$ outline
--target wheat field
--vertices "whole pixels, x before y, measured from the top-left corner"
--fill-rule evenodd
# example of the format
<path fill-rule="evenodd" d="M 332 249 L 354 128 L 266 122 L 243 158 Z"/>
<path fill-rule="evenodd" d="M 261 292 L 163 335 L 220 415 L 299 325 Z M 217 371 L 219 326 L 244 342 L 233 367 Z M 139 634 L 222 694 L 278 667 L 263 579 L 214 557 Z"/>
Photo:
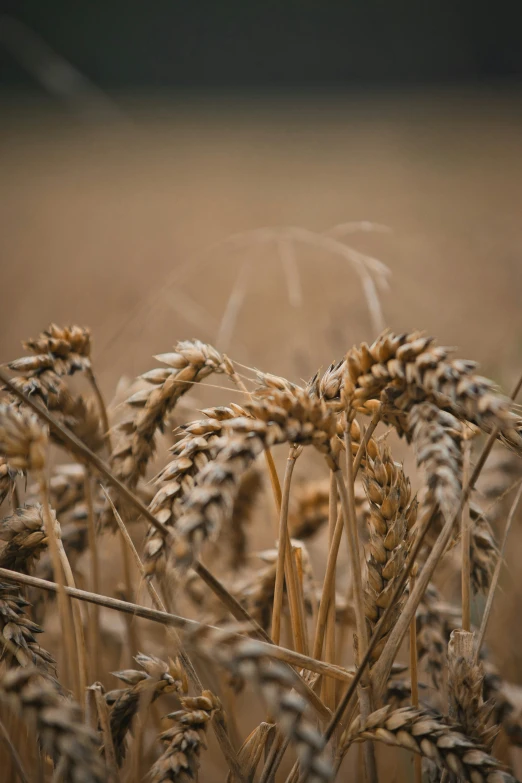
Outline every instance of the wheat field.
<path fill-rule="evenodd" d="M 511 781 L 521 775 L 522 701 L 518 628 L 522 419 L 517 401 L 520 366 L 516 200 L 518 185 L 517 116 L 498 98 L 496 114 L 484 118 L 468 143 L 482 104 L 462 108 L 404 103 L 401 110 L 364 105 L 348 118 L 329 111 L 299 132 L 305 114 L 248 118 L 231 110 L 206 133 L 203 113 L 114 128 L 65 128 L 43 117 L 37 134 L 30 124 L 3 128 L 2 155 L 8 173 L 3 210 L 4 279 L 0 422 L 0 613 L 2 657 L 0 676 L 0 752 L 6 781 L 342 781 Z"/>

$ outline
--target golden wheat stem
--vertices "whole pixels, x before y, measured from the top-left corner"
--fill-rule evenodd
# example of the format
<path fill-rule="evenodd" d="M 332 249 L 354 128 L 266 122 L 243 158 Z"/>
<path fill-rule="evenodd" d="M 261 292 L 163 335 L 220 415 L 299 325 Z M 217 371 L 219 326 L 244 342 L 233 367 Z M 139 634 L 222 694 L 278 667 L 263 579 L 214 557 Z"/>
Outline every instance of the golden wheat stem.
<path fill-rule="evenodd" d="M 302 638 L 301 646 L 304 653 L 309 655 L 309 650 L 306 620 L 306 610 L 305 606 L 304 593 L 302 549 L 299 547 L 291 547 L 292 558 L 295 571 L 295 582 L 299 627 Z"/>
<path fill-rule="evenodd" d="M 514 517 L 522 496 L 522 484 L 520 484 L 517 494 L 510 509 L 504 532 L 502 543 L 498 554 L 494 572 L 488 594 L 479 630 L 476 641 L 474 663 L 478 663 L 480 652 L 484 639 L 496 589 L 504 559 L 504 555 L 507 541 Z"/>
<path fill-rule="evenodd" d="M 471 520 L 469 510 L 469 503 L 465 502 L 461 517 L 461 537 L 462 557 L 461 580 L 462 606 L 462 629 L 469 632 L 471 628 Z M 471 442 L 467 439 L 464 445 L 462 481 L 465 486 L 469 482 L 471 455 Z"/>
<path fill-rule="evenodd" d="M 346 485 L 343 479 L 341 471 L 336 470 L 336 478 L 348 541 L 352 571 L 352 579 L 358 648 L 359 652 L 364 655 L 368 648 L 368 641 L 366 620 L 364 608 L 364 594 L 361 569 L 360 554 L 355 505 L 352 451 L 351 422 L 348 417 L 345 432 L 346 464 Z M 372 711 L 372 697 L 369 677 L 367 671 L 362 675 L 359 691 L 359 699 L 362 716 L 364 720 Z M 366 775 L 369 783 L 377 783 L 378 779 L 374 747 L 372 743 L 367 742 L 364 749 Z"/>
<path fill-rule="evenodd" d="M 410 623 L 410 644 L 409 648 L 410 654 L 410 669 L 411 691 L 411 699 L 413 707 L 418 708 L 419 704 L 418 673 L 417 627 L 416 626 L 416 617 L 414 616 Z M 422 759 L 418 754 L 414 754 L 414 773 L 415 783 L 422 783 Z M 410 574 L 410 591 L 414 590 L 415 582 L 415 566 Z"/>
<path fill-rule="evenodd" d="M 78 660 L 77 653 L 77 646 L 70 611 L 72 612 L 71 602 L 66 593 L 64 577 L 62 570 L 60 554 L 52 520 L 48 497 L 48 489 L 46 477 L 42 469 L 38 480 L 41 498 L 46 533 L 53 571 L 54 578 L 57 585 L 58 604 L 64 639 L 64 666 L 66 674 L 66 682 L 70 683 L 78 701 L 82 698 L 84 691 L 80 689 L 79 671 L 74 662 Z"/>
<path fill-rule="evenodd" d="M 123 569 L 123 592 L 125 593 L 127 600 L 132 601 L 134 596 L 131 567 L 131 562 L 127 545 L 120 527 L 118 536 L 120 546 L 121 558 Z M 139 639 L 138 631 L 133 621 L 127 622 L 127 631 L 129 639 L 129 644 L 130 650 L 126 651 L 132 655 L 132 651 L 141 650 L 142 648 Z"/>
<path fill-rule="evenodd" d="M 333 575 L 328 586 L 322 587 L 329 590 L 328 609 L 324 633 L 325 661 L 334 663 L 336 654 L 335 622 L 336 618 L 335 591 L 335 568 L 336 562 L 334 561 Z M 337 516 L 337 499 L 338 497 L 336 479 L 334 472 L 330 470 L 329 518 L 328 519 L 328 539 L 329 551 L 332 546 L 334 538 Z M 331 680 L 325 680 L 323 683 L 323 699 L 327 707 L 331 709 L 335 709 L 336 688 L 335 682 Z M 317 642 L 317 646 L 323 647 L 323 638 Z M 314 644 L 314 656 L 317 647 Z M 319 621 L 317 624 L 317 631 L 319 631 Z"/>
<path fill-rule="evenodd" d="M 91 365 L 86 368 L 86 375 L 90 384 L 96 399 L 98 406 L 103 428 L 103 436 L 109 456 L 112 452 L 112 446 L 110 432 L 110 425 L 107 410 L 103 396 L 97 382 L 92 366 Z"/>
<path fill-rule="evenodd" d="M 291 481 L 296 459 L 295 449 L 291 448 L 286 465 L 280 510 L 278 549 L 278 554 L 276 566 L 276 575 L 273 606 L 271 634 L 272 641 L 276 644 L 280 644 L 281 624 L 285 576 L 285 569 L 288 532 L 288 512 Z"/>
<path fill-rule="evenodd" d="M 343 513 L 341 509 L 338 514 L 331 543 L 329 549 L 327 563 L 318 613 L 313 651 L 313 657 L 319 659 L 322 654 L 331 591 L 334 590 L 336 565 L 344 524 Z M 353 475 L 356 477 L 369 441 L 379 421 L 379 415 L 375 413 L 358 448 L 353 465 Z"/>
<path fill-rule="evenodd" d="M 87 508 L 89 550 L 91 557 L 91 575 L 90 586 L 93 592 L 100 593 L 100 578 L 99 561 L 96 538 L 91 476 L 89 469 L 86 467 L 84 473 L 84 489 Z M 93 605 L 88 613 L 89 627 L 89 639 L 92 658 L 93 680 L 101 676 L 101 660 L 99 640 L 99 608 Z"/>
<path fill-rule="evenodd" d="M 275 776 L 290 743 L 290 738 L 285 736 L 280 732 L 275 736 L 269 752 L 267 755 L 265 763 L 259 779 L 259 783 L 275 783 Z"/>
<path fill-rule="evenodd" d="M 110 729 L 110 724 L 107 704 L 103 694 L 102 688 L 98 682 L 88 687 L 88 690 L 93 694 L 96 707 L 97 716 L 103 738 L 105 757 L 108 769 L 116 782 L 119 780 L 118 769 L 112 733 Z"/>
<path fill-rule="evenodd" d="M 31 783 L 26 773 L 20 756 L 11 739 L 10 735 L 1 719 L 0 720 L 0 733 L 5 744 L 8 747 L 10 755 L 10 759 L 16 771 L 16 773 L 21 783 Z M 7 778 L 9 778 L 9 773 Z"/>
<path fill-rule="evenodd" d="M 150 620 L 165 625 L 170 625 L 184 631 L 192 631 L 207 626 L 196 621 L 176 615 L 107 596 L 97 594 L 76 588 L 63 587 L 65 593 L 72 598 L 97 604 L 113 610 Z M 303 668 L 321 675 L 330 676 L 345 682 L 350 682 L 354 676 L 353 672 L 336 665 L 326 663 L 288 649 L 259 640 L 257 644 L 268 657 L 286 662 L 298 668 Z M 57 593 L 60 586 L 56 583 L 0 567 L 0 577 L 10 581 L 35 587 L 53 593 Z M 244 640 L 243 635 L 238 632 L 237 637 Z M 214 626 L 208 626 L 214 630 Z"/>
<path fill-rule="evenodd" d="M 76 602 L 71 602 L 72 613 L 76 642 L 78 661 L 79 685 L 81 690 L 81 694 L 85 694 L 88 680 L 88 675 L 85 638 L 82 618 L 80 606 Z M 57 542 L 60 559 L 62 566 L 65 579 L 67 586 L 72 588 L 76 587 L 73 573 L 66 553 L 60 537 Z"/>

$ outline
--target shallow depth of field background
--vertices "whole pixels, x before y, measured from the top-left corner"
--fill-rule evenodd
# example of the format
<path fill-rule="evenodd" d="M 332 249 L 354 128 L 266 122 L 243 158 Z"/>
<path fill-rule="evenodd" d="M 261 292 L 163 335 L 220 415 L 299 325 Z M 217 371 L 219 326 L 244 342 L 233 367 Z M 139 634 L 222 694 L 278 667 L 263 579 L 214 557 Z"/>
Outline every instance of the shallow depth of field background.
<path fill-rule="evenodd" d="M 283 28 L 296 37 L 304 33 L 290 24 L 300 8 L 285 3 L 252 42 L 243 41 L 234 64 L 230 49 L 236 39 L 225 40 L 222 53 L 239 83 L 219 82 L 220 46 L 210 47 L 206 64 L 197 26 L 185 25 L 180 33 L 170 10 L 157 3 L 156 30 L 165 12 L 173 37 L 150 38 L 133 57 L 128 27 L 139 36 L 138 10 L 122 11 L 120 28 L 114 11 L 109 33 L 83 9 L 76 18 L 51 2 L 44 13 L 30 8 L 1 19 L 0 136 L 1 362 L 22 355 L 20 341 L 39 332 L 51 321 L 89 325 L 95 338 L 95 367 L 108 400 L 122 374 L 132 377 L 154 366 L 153 354 L 170 350 L 177 339 L 196 337 L 222 346 L 236 360 L 299 380 L 341 357 L 351 344 L 374 336 L 359 279 L 347 260 L 302 243 L 294 246 L 300 286 L 290 292 L 276 244 L 234 246 L 231 235 L 267 227 L 295 226 L 318 233 L 340 223 L 364 221 L 390 230 L 353 232 L 347 239 L 351 246 L 384 262 L 391 269 L 390 288 L 381 296 L 387 324 L 395 330 L 423 328 L 467 357 L 480 360 L 483 372 L 509 390 L 522 367 L 522 93 L 509 32 L 516 19 L 505 18 L 500 31 L 479 27 L 488 57 L 473 59 L 476 30 L 465 16 L 439 21 L 431 40 L 427 23 L 417 32 L 405 13 L 409 59 L 401 50 L 401 19 L 390 14 L 380 21 L 375 49 L 349 50 L 357 29 L 346 36 L 346 58 L 359 58 L 356 69 L 340 73 L 319 55 L 327 51 L 335 20 L 318 29 L 316 60 L 299 62 L 290 46 L 291 73 L 285 71 Z M 490 639 L 511 680 L 522 682 L 521 637 L 514 620 L 522 586 L 518 572 L 522 545 L 522 521 L 514 531 Z M 55 92 L 61 77 L 42 87 L 42 67 L 35 41 L 49 45 L 48 58 L 58 54 L 90 81 L 88 87 Z M 225 345 L 218 340 L 233 287 L 242 286 L 244 295 Z M 201 405 L 232 398 L 222 391 L 197 389 L 194 396 Z M 23 20 L 21 38 L 12 46 L 12 19 Z M 169 47 L 183 46 L 186 57 L 168 60 Z M 242 32 L 232 2 L 221 7 Z M 361 34 L 371 44 L 372 21 L 365 17 Z M 327 67 L 338 79 L 328 82 Z M 155 16 L 155 2 L 145 13 Z"/>

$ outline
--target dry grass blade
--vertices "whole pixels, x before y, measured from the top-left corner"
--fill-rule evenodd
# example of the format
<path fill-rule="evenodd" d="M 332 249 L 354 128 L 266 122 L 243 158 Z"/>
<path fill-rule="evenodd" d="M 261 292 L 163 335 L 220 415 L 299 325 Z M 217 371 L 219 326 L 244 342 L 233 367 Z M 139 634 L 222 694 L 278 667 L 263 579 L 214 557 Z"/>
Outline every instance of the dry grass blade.
<path fill-rule="evenodd" d="M 218 629 L 178 615 L 154 609 L 104 595 L 100 595 L 76 588 L 64 587 L 66 594 L 74 598 L 165 625 L 174 627 L 187 632 L 203 628 Z M 286 662 L 297 668 L 307 670 L 346 682 L 350 682 L 353 678 L 353 672 L 340 666 L 329 664 L 286 648 L 281 647 L 260 640 L 256 642 L 265 652 L 267 657 Z M 58 592 L 59 586 L 54 582 L 0 568 L 0 578 L 31 586 L 54 593 Z M 252 625 L 246 625 L 247 630 L 256 630 Z M 237 638 L 244 638 L 239 632 Z"/>

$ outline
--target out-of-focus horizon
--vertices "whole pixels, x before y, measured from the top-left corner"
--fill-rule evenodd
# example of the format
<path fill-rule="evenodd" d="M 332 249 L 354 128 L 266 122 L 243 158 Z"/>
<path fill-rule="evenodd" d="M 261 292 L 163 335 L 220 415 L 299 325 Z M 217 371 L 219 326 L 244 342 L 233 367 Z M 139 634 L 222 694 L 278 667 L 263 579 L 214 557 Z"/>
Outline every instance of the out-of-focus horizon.
<path fill-rule="evenodd" d="M 343 353 L 351 343 L 375 335 L 360 277 L 352 263 L 358 251 L 390 267 L 389 292 L 380 291 L 384 321 L 395 328 L 423 327 L 485 363 L 488 372 L 507 384 L 520 361 L 519 261 L 522 233 L 519 225 L 522 56 L 516 38 L 517 5 L 505 6 L 492 18 L 486 9 L 443 3 L 425 10 L 418 4 L 309 4 L 148 4 L 63 4 L 7 4 L 0 22 L 0 70 L 2 190 L 3 326 L 0 344 L 5 359 L 17 355 L 19 336 L 36 334 L 49 320 L 85 322 L 93 329 L 103 384 L 111 387 L 122 372 L 140 372 L 154 353 L 189 335 L 216 342 L 240 360 L 301 378 Z M 335 239 L 357 251 L 353 256 L 323 239 L 334 226 Z"/>

